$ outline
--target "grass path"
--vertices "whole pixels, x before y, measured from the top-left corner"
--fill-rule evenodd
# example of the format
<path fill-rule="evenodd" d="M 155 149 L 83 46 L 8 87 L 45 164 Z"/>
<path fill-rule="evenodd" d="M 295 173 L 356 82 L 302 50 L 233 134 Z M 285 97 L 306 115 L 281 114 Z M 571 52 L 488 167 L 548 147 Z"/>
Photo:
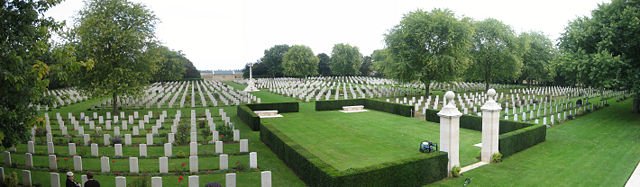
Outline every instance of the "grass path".
<path fill-rule="evenodd" d="M 465 177 L 473 178 L 471 182 L 472 186 L 623 186 L 640 160 L 640 115 L 630 113 L 631 99 L 620 103 L 609 99 L 611 106 L 548 129 L 546 141 L 538 145 L 505 159 L 502 163 L 487 165 L 465 173 L 464 177 L 445 179 L 430 185 L 435 186 L 459 186 L 463 184 Z"/>

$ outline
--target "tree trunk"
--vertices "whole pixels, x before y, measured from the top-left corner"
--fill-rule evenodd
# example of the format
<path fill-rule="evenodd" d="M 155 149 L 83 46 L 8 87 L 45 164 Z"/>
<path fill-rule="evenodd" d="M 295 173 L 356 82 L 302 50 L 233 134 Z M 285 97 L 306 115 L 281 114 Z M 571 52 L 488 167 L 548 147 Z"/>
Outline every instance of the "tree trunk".
<path fill-rule="evenodd" d="M 632 113 L 640 113 L 640 94 L 635 94 L 633 101 L 632 109 Z"/>
<path fill-rule="evenodd" d="M 425 94 L 427 98 L 429 97 L 430 93 L 430 83 L 424 83 L 425 87 Z"/>
<path fill-rule="evenodd" d="M 117 97 L 116 93 L 113 93 L 112 97 L 113 101 L 112 103 L 113 107 L 113 112 L 114 114 L 117 113 Z"/>

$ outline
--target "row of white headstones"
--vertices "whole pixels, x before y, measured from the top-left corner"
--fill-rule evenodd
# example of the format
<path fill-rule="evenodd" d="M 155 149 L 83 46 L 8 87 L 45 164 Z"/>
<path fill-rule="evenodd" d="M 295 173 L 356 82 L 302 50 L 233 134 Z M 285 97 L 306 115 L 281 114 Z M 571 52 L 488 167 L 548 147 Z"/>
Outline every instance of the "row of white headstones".
<path fill-rule="evenodd" d="M 68 88 L 64 88 L 66 89 L 50 90 L 44 93 L 45 96 L 53 96 L 54 98 L 54 102 L 53 102 L 51 107 L 56 108 L 59 106 L 63 106 L 71 104 L 80 102 L 88 99 L 89 97 L 86 95 L 81 94 L 74 89 Z M 46 106 L 38 105 L 36 107 L 37 110 L 48 110 L 50 106 Z"/>
<path fill-rule="evenodd" d="M 154 108 L 173 108 L 178 98 L 180 98 L 179 103 L 180 109 L 185 106 L 187 95 L 190 95 L 190 107 L 196 107 L 200 106 L 204 107 L 211 106 L 234 105 L 238 105 L 242 103 L 260 102 L 260 99 L 249 93 L 240 91 L 233 88 L 218 81 L 207 81 L 180 81 L 164 83 L 155 83 L 148 87 L 143 92 L 142 96 L 133 97 L 123 96 L 118 98 L 118 103 L 128 107 L 135 106 L 137 109 L 143 107 L 148 108 L 156 107 Z M 100 107 L 103 105 L 111 106 L 112 99 L 108 99 L 98 106 Z M 196 101 L 196 92 L 200 98 L 198 106 Z"/>
<path fill-rule="evenodd" d="M 271 171 L 261 171 L 261 187 L 272 187 L 271 175 Z M 225 187 L 236 187 L 237 177 L 236 173 L 225 173 Z M 30 170 L 22 170 L 22 186 L 33 186 L 32 178 Z M 60 174 L 56 172 L 52 172 L 49 174 L 50 178 L 50 187 L 61 187 Z M 200 180 L 198 175 L 192 175 L 187 178 L 189 187 L 200 187 Z M 116 176 L 115 179 L 115 187 L 126 187 L 127 181 L 125 176 Z M 151 187 L 162 187 L 162 177 L 157 176 L 155 177 L 151 177 Z M 5 179 L 4 168 L 0 166 L 0 176 L 3 181 Z M 81 183 L 83 184 L 88 181 L 87 175 L 82 174 L 81 177 Z"/>

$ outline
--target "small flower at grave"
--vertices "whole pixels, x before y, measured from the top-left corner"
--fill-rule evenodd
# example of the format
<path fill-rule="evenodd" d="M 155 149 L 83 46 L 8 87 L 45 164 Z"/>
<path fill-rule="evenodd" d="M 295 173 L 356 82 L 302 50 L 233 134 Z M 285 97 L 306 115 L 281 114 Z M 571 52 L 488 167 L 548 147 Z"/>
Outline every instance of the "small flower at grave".
<path fill-rule="evenodd" d="M 56 162 L 59 162 L 60 160 L 61 159 L 56 159 Z"/>
<path fill-rule="evenodd" d="M 182 164 L 180 165 L 184 167 L 185 165 L 185 163 L 180 163 Z"/>
<path fill-rule="evenodd" d="M 64 158 L 64 161 L 68 161 L 68 158 Z"/>
<path fill-rule="evenodd" d="M 184 178 L 181 176 L 178 178 L 181 180 Z"/>
<path fill-rule="evenodd" d="M 235 162 L 236 167 L 237 166 L 239 162 L 238 160 L 237 162 Z"/>
<path fill-rule="evenodd" d="M 222 134 L 221 137 L 224 138 L 224 134 Z"/>
<path fill-rule="evenodd" d="M 75 128 L 72 128 L 72 130 L 75 130 Z"/>
<path fill-rule="evenodd" d="M 70 166 L 67 166 L 67 168 L 70 168 Z"/>
<path fill-rule="evenodd" d="M 115 163 L 117 161 L 113 160 L 112 159 L 112 163 Z"/>
<path fill-rule="evenodd" d="M 150 131 L 150 129 L 145 130 L 147 131 L 148 134 Z"/>

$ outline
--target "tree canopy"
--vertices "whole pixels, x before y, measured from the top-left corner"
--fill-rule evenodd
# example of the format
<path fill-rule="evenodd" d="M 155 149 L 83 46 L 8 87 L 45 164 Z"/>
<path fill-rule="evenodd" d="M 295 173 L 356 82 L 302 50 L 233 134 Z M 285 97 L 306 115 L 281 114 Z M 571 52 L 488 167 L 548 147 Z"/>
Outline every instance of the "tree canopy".
<path fill-rule="evenodd" d="M 550 39 L 546 37 L 543 33 L 537 32 L 526 32 L 519 35 L 518 40 L 520 46 L 519 48 L 523 65 L 519 80 L 521 81 L 525 80 L 529 86 L 535 81 L 539 83 L 547 82 L 551 81 L 554 73 L 552 65 L 556 53 L 553 44 Z"/>
<path fill-rule="evenodd" d="M 333 75 L 346 76 L 351 76 L 359 74 L 359 68 L 362 62 L 362 56 L 357 47 L 346 44 L 341 43 L 339 44 L 335 44 L 332 51 L 330 62 L 330 68 Z"/>
<path fill-rule="evenodd" d="M 284 54 L 285 53 L 291 48 L 290 46 L 285 44 L 280 44 L 282 45 L 276 45 L 264 51 L 264 55 L 261 59 L 261 63 L 266 67 L 268 76 L 271 77 L 280 77 L 284 75 L 283 73 L 282 58 Z"/>
<path fill-rule="evenodd" d="M 400 81 L 407 82 L 418 80 L 425 85 L 426 94 L 429 95 L 429 84 L 433 81 L 449 81 L 455 79 L 464 70 L 468 63 L 468 57 L 466 53 L 471 45 L 471 39 L 473 32 L 469 19 L 457 19 L 452 11 L 444 9 L 435 9 L 429 12 L 421 10 L 414 11 L 404 15 L 400 23 L 392 28 L 385 36 L 385 42 L 392 60 L 386 61 L 391 64 L 385 65 L 387 75 Z"/>
<path fill-rule="evenodd" d="M 293 45 L 283 56 L 283 60 L 282 65 L 284 69 L 283 73 L 287 76 L 293 76 L 297 77 L 302 76 L 312 76 L 318 74 L 318 65 L 319 59 L 315 56 L 310 48 L 306 46 L 302 45 Z"/>
<path fill-rule="evenodd" d="M 511 27 L 493 18 L 489 18 L 482 21 L 476 22 L 474 25 L 475 32 L 473 36 L 472 45 L 470 53 L 473 59 L 465 75 L 473 80 L 483 80 L 485 83 L 485 89 L 489 90 L 489 84 L 494 81 L 507 80 L 513 80 L 519 76 L 522 63 L 518 53 L 517 44 L 514 32 Z"/>
<path fill-rule="evenodd" d="M 143 5 L 123 0 L 90 0 L 85 2 L 85 6 L 79 13 L 76 27 L 74 28 L 76 45 L 79 59 L 93 64 L 82 69 L 78 76 L 78 87 L 97 96 L 107 95 L 112 96 L 113 111 L 117 111 L 117 95 L 137 95 L 151 79 L 154 62 L 145 52 L 154 42 L 154 31 L 157 20 L 154 14 Z"/>
<path fill-rule="evenodd" d="M 156 65 L 156 68 L 153 72 L 152 79 L 154 82 L 161 81 L 175 81 L 183 79 L 185 77 L 186 69 L 187 64 L 189 60 L 179 51 L 174 51 L 165 46 L 159 45 L 150 45 L 150 48 L 146 52 L 149 57 L 147 58 L 152 58 Z"/>
<path fill-rule="evenodd" d="M 573 72 L 558 72 L 562 77 L 557 79 L 573 79 L 576 83 L 599 88 L 605 88 L 631 90 L 634 96 L 633 112 L 640 112 L 640 52 L 640 21 L 640 1 L 612 0 L 612 2 L 602 4 L 591 13 L 591 17 L 582 17 L 571 21 L 560 38 L 559 44 L 561 59 L 558 63 L 563 66 L 559 71 L 575 71 Z M 570 74 L 575 72 L 575 76 Z"/>
<path fill-rule="evenodd" d="M 327 76 L 331 75 L 331 71 L 329 66 L 330 62 L 330 58 L 327 54 L 323 53 L 321 53 L 317 55 L 317 56 L 319 60 L 318 67 L 318 73 L 323 76 Z"/>
<path fill-rule="evenodd" d="M 0 143 L 6 148 L 28 139 L 27 132 L 29 128 L 39 123 L 43 124 L 42 118 L 38 118 L 35 106 L 30 104 L 40 104 L 47 100 L 43 95 L 48 84 L 46 77 L 50 68 L 42 61 L 51 56 L 49 49 L 50 30 L 55 30 L 60 26 L 53 19 L 40 16 L 59 1 L 26 1 L 14 0 L 12 1 L 1 1 L 0 20 L 0 62 Z"/>

